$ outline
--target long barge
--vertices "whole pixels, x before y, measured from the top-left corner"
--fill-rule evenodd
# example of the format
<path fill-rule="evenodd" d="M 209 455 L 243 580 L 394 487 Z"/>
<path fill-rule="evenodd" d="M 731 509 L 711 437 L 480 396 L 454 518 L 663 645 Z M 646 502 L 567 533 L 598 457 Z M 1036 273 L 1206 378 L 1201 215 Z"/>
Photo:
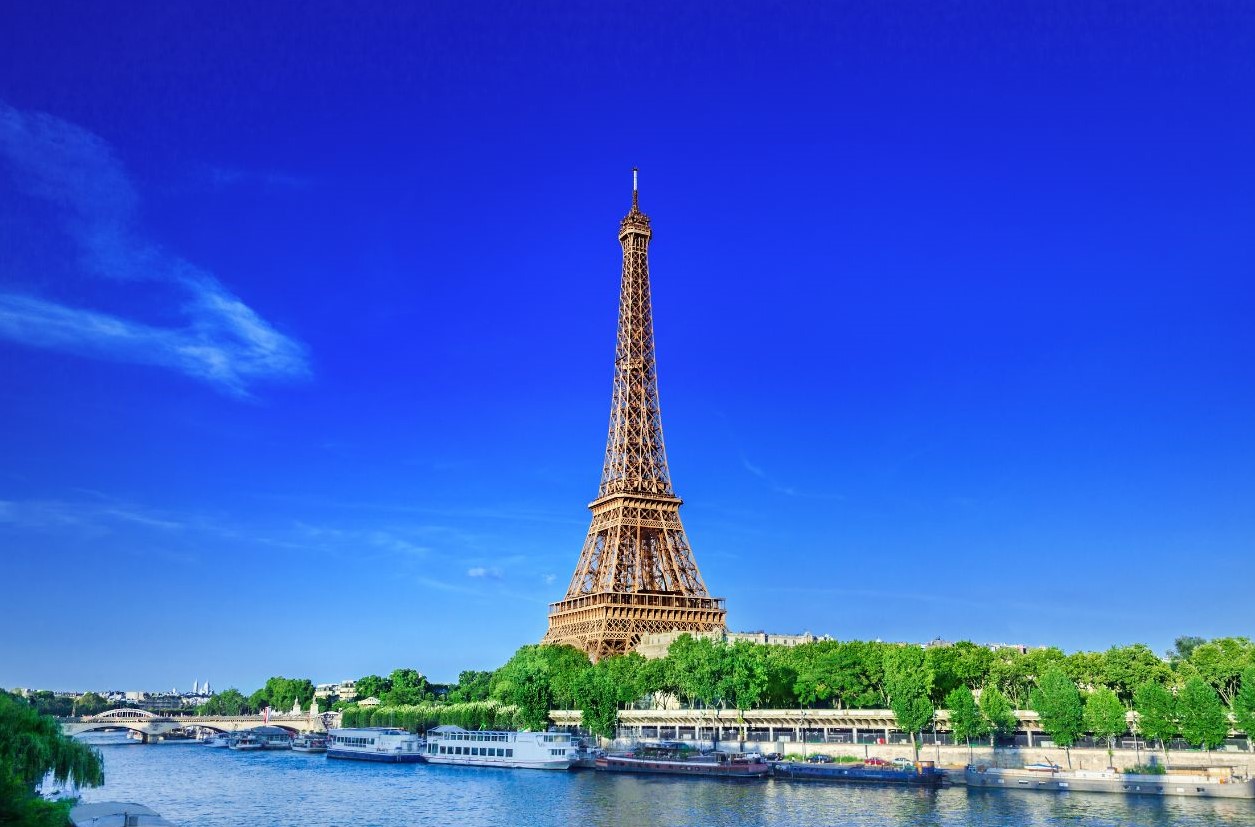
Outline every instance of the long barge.
<path fill-rule="evenodd" d="M 862 764 L 815 764 L 790 761 L 778 761 L 771 764 L 773 776 L 778 778 L 870 784 L 887 784 L 932 787 L 941 787 L 946 779 L 945 773 L 925 761 L 916 766 L 900 769 L 892 767 L 869 767 Z"/>
<path fill-rule="evenodd" d="M 692 755 L 687 748 L 668 744 L 642 746 L 629 753 L 605 755 L 596 758 L 596 769 L 600 771 L 679 775 L 696 777 L 763 778 L 771 772 L 771 767 L 758 754 L 744 753 L 713 752 L 703 755 Z"/>
<path fill-rule="evenodd" d="M 1068 791 L 1134 795 L 1245 799 L 1255 799 L 1255 779 L 1237 777 L 1229 767 L 1189 773 L 1169 771 L 1165 774 L 1128 774 L 1115 771 L 1079 771 L 1015 769 L 1003 769 L 969 765 L 964 772 L 964 780 L 969 788 L 991 788 L 1062 792 Z"/>

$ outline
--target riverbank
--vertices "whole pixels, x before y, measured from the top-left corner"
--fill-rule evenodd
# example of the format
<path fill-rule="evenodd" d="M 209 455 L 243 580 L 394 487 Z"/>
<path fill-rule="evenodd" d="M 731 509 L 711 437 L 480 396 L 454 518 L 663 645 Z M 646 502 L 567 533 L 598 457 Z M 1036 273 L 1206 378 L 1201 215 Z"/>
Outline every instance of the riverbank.
<path fill-rule="evenodd" d="M 491 827 L 525 819 L 530 827 L 657 827 L 661 825 L 701 824 L 705 827 L 791 827 L 840 823 L 845 827 L 1003 827 L 1009 823 L 1039 827 L 1226 827 L 1255 824 L 1255 808 L 1251 802 L 1182 800 L 1134 800 L 1099 794 L 1043 794 L 995 790 L 972 792 L 961 786 L 938 790 L 859 786 L 776 779 L 732 781 L 588 772 L 548 772 L 444 766 L 330 761 L 321 756 L 281 751 L 241 753 L 183 744 L 147 746 L 132 742 L 101 746 L 106 762 L 106 785 L 83 793 L 84 801 L 140 801 L 180 827 L 376 827 L 384 825 Z"/>

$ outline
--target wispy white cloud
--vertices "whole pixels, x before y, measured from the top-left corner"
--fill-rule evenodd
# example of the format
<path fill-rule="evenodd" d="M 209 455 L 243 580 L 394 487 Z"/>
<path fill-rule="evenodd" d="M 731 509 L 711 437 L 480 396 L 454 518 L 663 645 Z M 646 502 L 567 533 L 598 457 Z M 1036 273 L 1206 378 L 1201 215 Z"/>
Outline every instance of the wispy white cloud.
<path fill-rule="evenodd" d="M 474 566 L 467 570 L 467 576 L 473 578 L 478 578 L 501 579 L 503 575 L 502 569 L 496 567 Z"/>
<path fill-rule="evenodd" d="M 75 125 L 46 114 L 21 112 L 0 102 L 0 153 L 22 190 L 55 206 L 69 240 L 78 248 L 78 265 L 83 276 L 126 282 L 159 282 L 184 297 L 176 310 L 186 322 L 178 326 L 159 326 L 89 308 L 72 306 L 27 293 L 0 291 L 0 336 L 27 345 L 119 361 L 172 368 L 235 396 L 249 396 L 249 386 L 257 380 L 305 378 L 310 372 L 305 346 L 275 329 L 214 276 L 143 238 L 136 229 L 135 212 L 139 195 L 109 145 L 95 135 Z"/>
<path fill-rule="evenodd" d="M 840 494 L 829 494 L 802 492 L 792 486 L 781 483 L 763 469 L 749 461 L 745 456 L 741 455 L 740 459 L 742 467 L 751 474 L 763 480 L 773 492 L 790 497 L 821 500 L 841 500 L 845 497 Z"/>
<path fill-rule="evenodd" d="M 90 534 L 110 533 L 116 529 L 119 523 L 127 523 L 165 531 L 179 531 L 185 527 L 185 522 L 177 516 L 122 501 L 101 497 L 94 497 L 89 499 L 68 500 L 56 499 L 39 499 L 0 501 L 0 526 L 18 530 L 51 531 L 69 528 Z"/>

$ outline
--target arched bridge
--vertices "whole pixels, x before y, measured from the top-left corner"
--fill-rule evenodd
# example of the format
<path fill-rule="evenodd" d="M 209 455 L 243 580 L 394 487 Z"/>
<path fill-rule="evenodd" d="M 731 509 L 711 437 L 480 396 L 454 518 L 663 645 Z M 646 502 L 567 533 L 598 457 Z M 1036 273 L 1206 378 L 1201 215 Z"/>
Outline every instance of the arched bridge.
<path fill-rule="evenodd" d="M 60 719 L 63 732 L 71 736 L 107 729 L 126 729 L 139 733 L 145 743 L 160 739 L 174 731 L 190 727 L 200 727 L 221 732 L 234 732 L 260 726 L 264 723 L 284 728 L 296 733 L 324 731 L 327 727 L 323 715 L 312 716 L 271 714 L 268 722 L 260 715 L 216 716 L 164 716 L 143 710 L 123 708 L 110 710 L 93 716 Z"/>

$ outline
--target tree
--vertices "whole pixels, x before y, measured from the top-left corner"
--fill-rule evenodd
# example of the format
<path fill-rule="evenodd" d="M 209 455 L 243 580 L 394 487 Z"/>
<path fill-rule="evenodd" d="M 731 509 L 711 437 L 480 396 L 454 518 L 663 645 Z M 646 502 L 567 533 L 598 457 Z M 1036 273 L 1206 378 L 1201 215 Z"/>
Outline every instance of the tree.
<path fill-rule="evenodd" d="M 584 682 L 583 673 L 591 666 L 586 654 L 575 648 L 563 645 L 527 645 L 522 647 L 494 675 L 491 692 L 494 699 L 517 708 L 516 714 L 521 725 L 526 729 L 541 730 L 548 726 L 550 710 L 578 708 L 579 691 Z"/>
<path fill-rule="evenodd" d="M 488 700 L 490 696 L 492 678 L 494 673 L 490 671 L 481 671 L 467 670 L 459 673 L 458 682 L 449 692 L 446 699 L 452 703 Z"/>
<path fill-rule="evenodd" d="M 1148 739 L 1160 741 L 1161 747 L 1164 751 L 1165 765 L 1169 764 L 1169 741 L 1178 733 L 1179 723 L 1176 698 L 1161 684 L 1152 682 L 1143 685 L 1134 692 L 1134 709 L 1136 713 L 1138 730 Z"/>
<path fill-rule="evenodd" d="M 1216 692 L 1209 683 L 1201 678 L 1195 677 L 1187 680 L 1181 691 L 1178 701 L 1182 735 L 1188 743 L 1197 747 L 1201 746 L 1209 750 L 1223 743 L 1229 731 L 1229 723 L 1223 706 Z"/>
<path fill-rule="evenodd" d="M 1083 711 L 1082 702 L 1076 684 L 1059 668 L 1051 667 L 1039 678 L 1036 689 L 1030 694 L 1030 705 L 1039 715 L 1042 728 L 1056 744 L 1065 747 L 1070 768 L 1070 748 L 1083 731 Z"/>
<path fill-rule="evenodd" d="M 1255 737 L 1255 667 L 1243 671 L 1239 691 L 1235 694 L 1231 707 L 1237 727 L 1245 732 L 1248 744 L 1248 750 L 1252 749 L 1252 741 Z"/>
<path fill-rule="evenodd" d="M 104 781 L 102 758 L 97 750 L 62 734 L 59 723 L 50 716 L 42 714 L 21 699 L 0 691 L 0 824 L 60 827 L 67 821 L 62 808 L 42 801 L 36 793 L 37 784 L 49 773 L 62 784 L 72 781 L 78 786 L 99 787 Z"/>
<path fill-rule="evenodd" d="M 971 761 L 972 752 L 971 739 L 982 737 L 990 732 L 990 725 L 978 706 L 972 691 L 966 685 L 950 690 L 945 699 L 945 705 L 949 713 L 950 726 L 955 738 L 964 740 L 969 748 L 969 761 Z"/>
<path fill-rule="evenodd" d="M 377 675 L 372 674 L 360 678 L 355 681 L 355 689 L 358 699 L 364 699 L 372 697 L 380 698 L 392 688 L 389 680 Z"/>
<path fill-rule="evenodd" d="M 925 650 L 925 663 L 933 678 L 931 700 L 938 705 L 944 705 L 951 691 L 965 683 L 959 673 L 961 654 L 955 645 L 936 645 Z"/>
<path fill-rule="evenodd" d="M 1101 687 L 1090 694 L 1085 701 L 1083 717 L 1086 728 L 1096 737 L 1105 739 L 1107 743 L 1108 761 L 1110 765 L 1113 757 L 1113 738 L 1125 732 L 1126 728 L 1126 709 L 1115 692 L 1111 688 Z"/>
<path fill-rule="evenodd" d="M 1134 691 L 1144 684 L 1152 682 L 1166 683 L 1171 677 L 1171 669 L 1145 644 L 1135 644 L 1130 646 L 1120 647 L 1112 647 L 1102 654 L 1097 682 L 1114 690 L 1119 698 L 1126 706 L 1132 702 Z"/>
<path fill-rule="evenodd" d="M 247 704 L 250 710 L 254 712 L 260 712 L 264 709 L 271 706 L 270 699 L 264 688 L 259 688 L 248 697 Z"/>
<path fill-rule="evenodd" d="M 268 678 L 263 688 L 259 691 L 258 702 L 264 698 L 264 702 L 254 706 L 258 710 L 269 705 L 273 710 L 287 712 L 297 704 L 306 709 L 314 696 L 315 688 L 310 679 L 291 679 L 280 676 Z"/>
<path fill-rule="evenodd" d="M 86 692 L 74 701 L 73 714 L 81 716 L 88 716 L 97 714 L 110 708 L 109 702 L 104 698 L 98 694 L 93 692 Z"/>
<path fill-rule="evenodd" d="M 781 646 L 766 646 L 767 689 L 765 695 L 765 705 L 769 708 L 783 709 L 798 706 L 798 701 L 794 689 L 798 676 L 796 659 L 792 656 L 797 647 Z"/>
<path fill-rule="evenodd" d="M 995 747 L 997 736 L 1003 736 L 1013 733 L 1018 725 L 1018 720 L 1007 697 L 993 684 L 987 686 L 982 690 L 979 701 L 979 707 L 989 726 L 990 746 Z"/>
<path fill-rule="evenodd" d="M 723 680 L 724 659 L 721 651 L 723 644 L 714 642 L 708 638 L 698 638 L 685 634 L 678 637 L 669 648 L 667 658 L 671 663 L 672 673 L 680 695 L 689 701 L 697 701 L 707 707 L 719 701 Z"/>
<path fill-rule="evenodd" d="M 954 665 L 955 675 L 962 683 L 974 692 L 986 683 L 995 654 L 988 647 L 975 644 L 969 641 L 959 641 L 954 644 L 953 648 L 958 657 Z"/>
<path fill-rule="evenodd" d="M 926 665 L 924 652 L 916 646 L 894 646 L 885 653 L 884 671 L 886 688 L 889 694 L 889 704 L 899 728 L 909 734 L 915 756 L 918 761 L 919 743 L 916 736 L 933 717 L 934 709 L 929 699 L 932 685 L 932 676 Z"/>
<path fill-rule="evenodd" d="M 409 705 L 415 705 L 431 699 L 428 682 L 421 672 L 411 668 L 400 668 L 393 671 L 388 678 L 390 687 L 380 698 L 383 703 L 394 706 Z"/>
<path fill-rule="evenodd" d="M 235 687 L 216 694 L 203 704 L 196 708 L 197 714 L 203 715 L 236 716 L 242 714 L 247 710 L 249 702 Z"/>
<path fill-rule="evenodd" d="M 1166 654 L 1170 661 L 1174 662 L 1188 660 L 1196 648 L 1206 642 L 1204 638 L 1196 636 L 1180 636 L 1175 639 L 1173 648 L 1169 650 Z"/>
<path fill-rule="evenodd" d="M 584 727 L 601 737 L 612 738 L 617 734 L 618 714 L 620 705 L 630 703 L 640 697 L 643 692 L 641 680 L 645 661 L 639 654 L 633 652 L 628 654 L 604 659 L 583 672 L 580 679 L 579 702 Z"/>
<path fill-rule="evenodd" d="M 767 694 L 770 680 L 768 667 L 766 647 L 746 641 L 738 641 L 724 651 L 726 666 L 720 694 L 726 701 L 739 710 L 743 710 L 759 707 Z"/>
<path fill-rule="evenodd" d="M 1217 638 L 1195 646 L 1191 651 L 1187 662 L 1188 669 L 1211 685 L 1219 694 L 1225 705 L 1230 704 L 1238 688 L 1243 670 L 1255 666 L 1255 644 L 1245 637 Z M 1183 673 L 1188 676 L 1189 672 L 1183 669 Z"/>

